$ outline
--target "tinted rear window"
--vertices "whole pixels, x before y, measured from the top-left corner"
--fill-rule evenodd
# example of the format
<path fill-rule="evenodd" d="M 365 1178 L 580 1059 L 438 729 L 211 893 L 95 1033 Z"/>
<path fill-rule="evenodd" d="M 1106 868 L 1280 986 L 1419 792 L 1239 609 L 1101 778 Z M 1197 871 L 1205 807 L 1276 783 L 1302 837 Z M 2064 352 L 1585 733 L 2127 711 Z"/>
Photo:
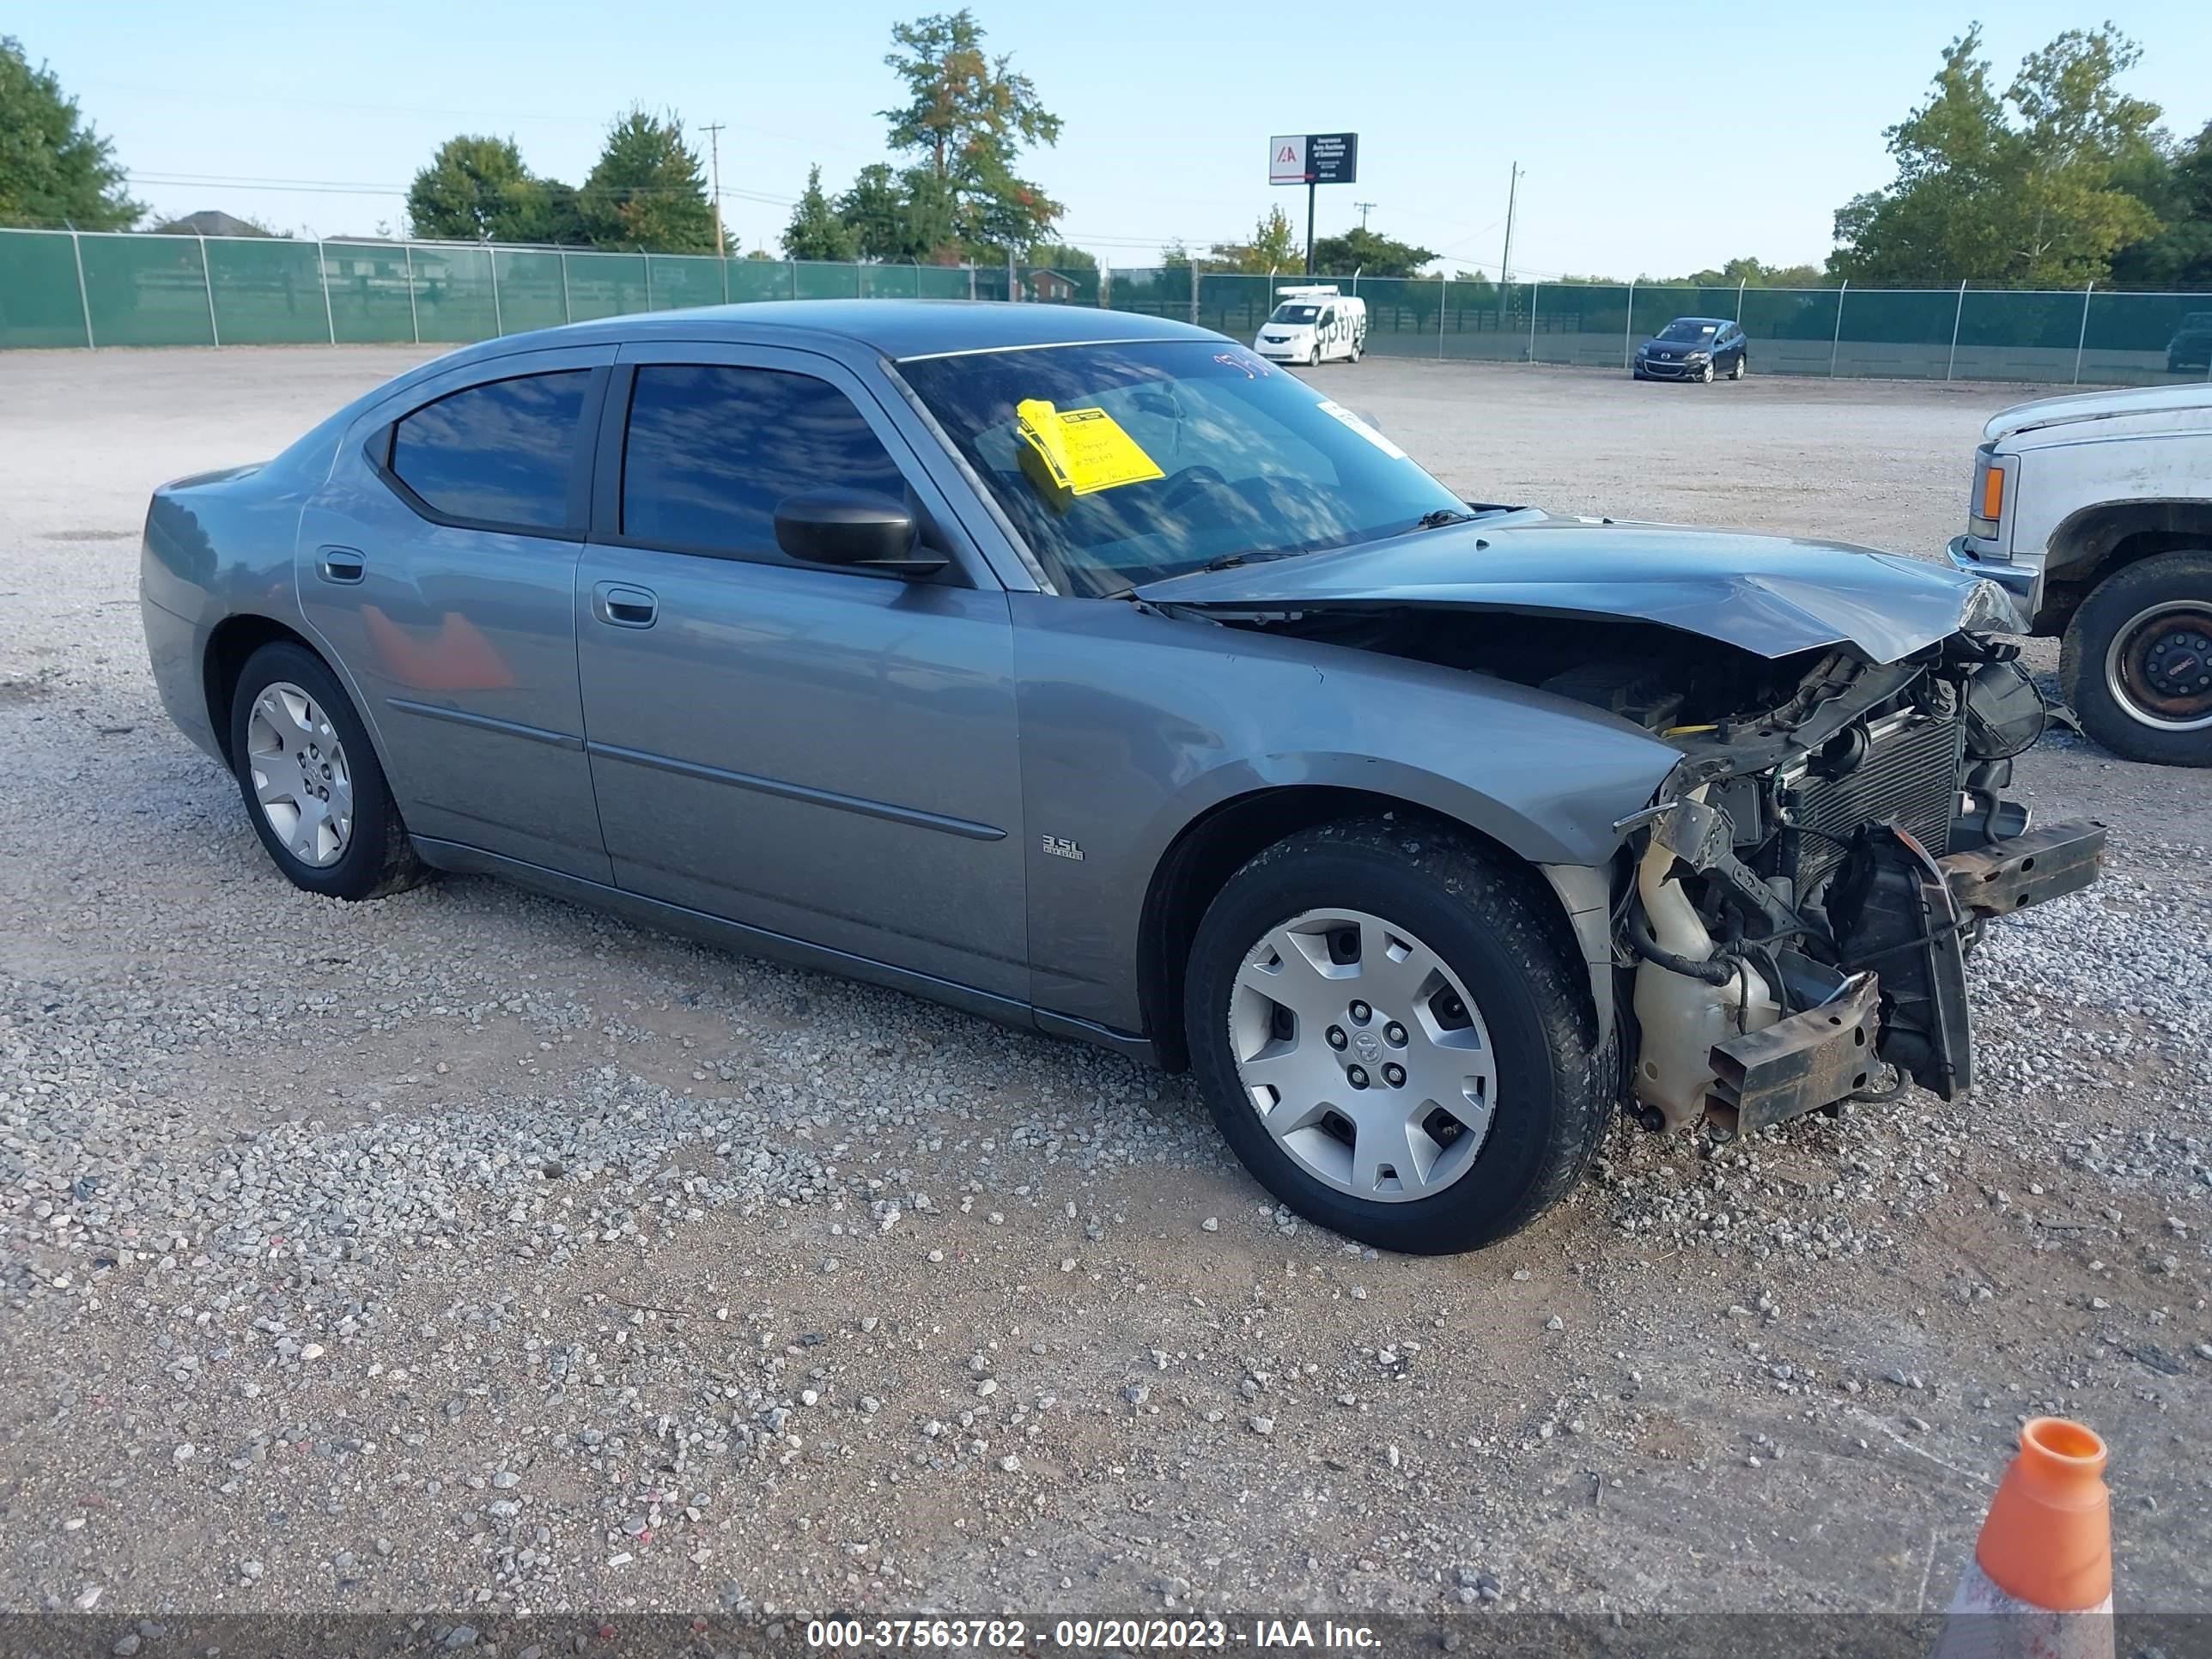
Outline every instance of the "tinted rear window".
<path fill-rule="evenodd" d="M 455 392 L 404 417 L 394 427 L 390 468 L 421 500 L 442 515 L 480 523 L 539 530 L 561 528 L 568 522 L 568 491 L 591 372 L 579 369 L 495 381 Z"/>
<path fill-rule="evenodd" d="M 824 489 L 860 489 L 904 500 L 905 479 L 858 410 L 842 392 L 820 380 L 786 372 L 719 366 L 643 365 L 635 373 L 623 462 L 621 529 L 626 537 L 672 548 L 778 558 L 773 521 L 777 503 L 791 495 Z"/>

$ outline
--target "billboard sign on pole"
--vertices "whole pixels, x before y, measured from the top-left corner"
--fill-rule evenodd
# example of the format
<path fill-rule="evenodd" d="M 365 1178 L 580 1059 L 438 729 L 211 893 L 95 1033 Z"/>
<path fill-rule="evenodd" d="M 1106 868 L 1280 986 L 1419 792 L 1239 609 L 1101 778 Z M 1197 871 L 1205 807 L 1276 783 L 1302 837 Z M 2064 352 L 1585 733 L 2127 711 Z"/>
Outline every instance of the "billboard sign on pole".
<path fill-rule="evenodd" d="M 1357 182 L 1358 134 L 1352 133 L 1280 135 L 1271 137 L 1268 179 L 1270 185 L 1349 184 Z"/>

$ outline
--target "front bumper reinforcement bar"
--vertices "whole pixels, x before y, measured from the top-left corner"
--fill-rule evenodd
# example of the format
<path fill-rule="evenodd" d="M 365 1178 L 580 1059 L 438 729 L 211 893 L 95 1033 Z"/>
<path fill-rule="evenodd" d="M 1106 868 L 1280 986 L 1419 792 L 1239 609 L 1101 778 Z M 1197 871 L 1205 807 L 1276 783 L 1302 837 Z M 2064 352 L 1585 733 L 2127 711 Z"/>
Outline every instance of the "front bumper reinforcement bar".
<path fill-rule="evenodd" d="M 1985 917 L 1997 916 L 2085 889 L 2097 880 L 2108 836 L 2106 825 L 2093 820 L 2079 820 L 2051 826 L 1971 850 L 1949 854 L 1938 860 L 1961 911 Z"/>
<path fill-rule="evenodd" d="M 1715 1045 L 1709 1054 L 1717 1083 L 1706 1101 L 1706 1121 L 1724 1133 L 1746 1133 L 1804 1115 L 1869 1087 L 1878 1068 L 1879 984 L 1874 972 L 1854 975 L 1830 1000 L 1757 1030 Z"/>

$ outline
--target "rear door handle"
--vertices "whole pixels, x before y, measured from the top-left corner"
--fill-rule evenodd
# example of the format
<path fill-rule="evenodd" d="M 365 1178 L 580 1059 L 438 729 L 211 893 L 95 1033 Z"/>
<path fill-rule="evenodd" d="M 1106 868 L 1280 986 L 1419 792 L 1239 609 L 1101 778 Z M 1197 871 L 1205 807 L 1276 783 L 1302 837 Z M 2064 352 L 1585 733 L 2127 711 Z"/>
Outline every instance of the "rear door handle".
<path fill-rule="evenodd" d="M 629 584 L 607 581 L 595 584 L 592 590 L 593 614 L 602 622 L 614 626 L 637 629 L 650 629 L 657 620 L 658 598 L 652 591 Z"/>
<path fill-rule="evenodd" d="M 358 584 L 363 580 L 365 573 L 365 557 L 359 550 L 339 546 L 323 546 L 318 552 L 319 574 L 324 580 L 341 584 Z"/>

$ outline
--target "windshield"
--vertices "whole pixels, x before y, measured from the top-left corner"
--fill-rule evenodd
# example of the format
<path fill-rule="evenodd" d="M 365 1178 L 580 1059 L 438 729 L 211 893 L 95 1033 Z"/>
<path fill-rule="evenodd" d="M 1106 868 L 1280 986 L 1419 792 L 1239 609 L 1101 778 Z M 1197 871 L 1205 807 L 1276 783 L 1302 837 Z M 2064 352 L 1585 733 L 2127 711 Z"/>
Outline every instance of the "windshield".
<path fill-rule="evenodd" d="M 1042 560 L 1064 572 L 1072 591 L 1099 596 L 1189 572 L 1225 557 L 1264 558 L 1331 548 L 1410 531 L 1431 513 L 1465 514 L 1466 507 L 1382 434 L 1285 371 L 1227 343 L 1182 340 L 958 355 L 902 363 L 898 368 Z M 1051 441 L 1023 434 L 1060 432 L 1062 473 L 1039 456 Z"/>
<path fill-rule="evenodd" d="M 1319 313 L 1319 306 L 1310 303 L 1285 302 L 1277 307 L 1269 319 L 1271 323 L 1289 324 L 1310 324 L 1315 321 Z"/>
<path fill-rule="evenodd" d="M 1695 343 L 1709 341 L 1716 335 L 1718 324 L 1695 319 L 1681 319 L 1669 323 L 1656 337 L 1659 341 L 1680 343 Z"/>

